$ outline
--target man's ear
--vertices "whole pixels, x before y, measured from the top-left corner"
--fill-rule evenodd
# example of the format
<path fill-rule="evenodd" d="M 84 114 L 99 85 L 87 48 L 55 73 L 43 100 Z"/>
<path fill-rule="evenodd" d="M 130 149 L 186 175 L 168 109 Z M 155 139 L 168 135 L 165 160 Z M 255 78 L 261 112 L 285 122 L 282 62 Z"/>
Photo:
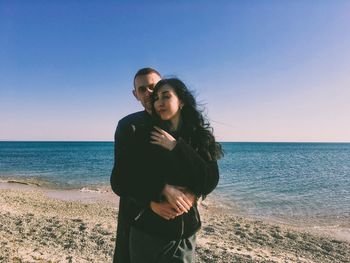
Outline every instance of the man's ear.
<path fill-rule="evenodd" d="M 135 89 L 133 89 L 132 92 L 135 98 L 139 101 L 139 98 L 138 97 Z"/>

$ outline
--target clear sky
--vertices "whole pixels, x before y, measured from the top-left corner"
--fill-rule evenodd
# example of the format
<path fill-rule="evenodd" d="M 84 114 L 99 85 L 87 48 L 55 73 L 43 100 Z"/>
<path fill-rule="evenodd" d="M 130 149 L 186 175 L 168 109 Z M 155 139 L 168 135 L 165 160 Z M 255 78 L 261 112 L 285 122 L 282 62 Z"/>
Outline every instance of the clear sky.
<path fill-rule="evenodd" d="M 220 141 L 341 141 L 350 142 L 350 1 L 315 1 L 309 0 L 243 1 L 101 1 L 85 0 L 78 1 L 0 0 L 0 140 L 113 140 L 115 126 L 120 118 L 141 108 L 131 94 L 134 73 L 141 67 L 150 66 L 156 68 L 164 75 L 176 75 L 196 91 L 199 100 L 204 103 L 216 135 Z"/>

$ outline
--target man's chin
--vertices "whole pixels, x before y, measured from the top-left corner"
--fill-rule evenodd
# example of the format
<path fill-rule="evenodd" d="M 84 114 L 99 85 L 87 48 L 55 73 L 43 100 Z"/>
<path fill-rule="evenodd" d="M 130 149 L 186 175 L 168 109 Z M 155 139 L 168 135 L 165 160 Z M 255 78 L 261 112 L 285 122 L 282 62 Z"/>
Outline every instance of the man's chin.
<path fill-rule="evenodd" d="M 148 105 L 144 105 L 145 110 L 150 113 L 152 112 L 152 108 L 151 103 L 148 107 Z"/>

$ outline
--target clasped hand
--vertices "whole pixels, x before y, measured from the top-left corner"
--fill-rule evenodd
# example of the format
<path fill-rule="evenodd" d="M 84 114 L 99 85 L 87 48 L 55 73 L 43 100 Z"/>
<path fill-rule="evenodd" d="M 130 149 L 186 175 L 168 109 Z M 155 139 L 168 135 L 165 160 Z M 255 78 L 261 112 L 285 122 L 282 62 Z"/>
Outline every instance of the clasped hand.
<path fill-rule="evenodd" d="M 151 202 L 150 206 L 153 211 L 160 216 L 168 220 L 173 219 L 178 216 L 189 211 L 193 205 L 196 201 L 196 196 L 193 194 L 187 191 L 183 188 L 169 185 L 165 185 L 162 193 L 166 197 L 167 201 L 161 202 L 162 203 Z"/>

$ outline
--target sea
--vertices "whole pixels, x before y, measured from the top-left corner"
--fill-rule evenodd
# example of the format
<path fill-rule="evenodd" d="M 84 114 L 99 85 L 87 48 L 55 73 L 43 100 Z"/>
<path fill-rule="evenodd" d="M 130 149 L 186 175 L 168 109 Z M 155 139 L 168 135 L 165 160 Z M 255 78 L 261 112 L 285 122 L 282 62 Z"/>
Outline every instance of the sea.
<path fill-rule="evenodd" d="M 303 224 L 316 227 L 321 226 L 329 226 L 350 229 L 350 143 L 245 143 L 223 142 L 222 145 L 226 155 L 219 161 L 220 179 L 219 184 L 213 194 L 222 206 L 232 210 L 237 214 L 259 219 L 266 219 L 285 223 L 298 225 Z M 63 189 L 108 189 L 110 176 L 113 164 L 114 142 L 0 142 L 0 182 L 14 182 L 46 188 Z"/>

